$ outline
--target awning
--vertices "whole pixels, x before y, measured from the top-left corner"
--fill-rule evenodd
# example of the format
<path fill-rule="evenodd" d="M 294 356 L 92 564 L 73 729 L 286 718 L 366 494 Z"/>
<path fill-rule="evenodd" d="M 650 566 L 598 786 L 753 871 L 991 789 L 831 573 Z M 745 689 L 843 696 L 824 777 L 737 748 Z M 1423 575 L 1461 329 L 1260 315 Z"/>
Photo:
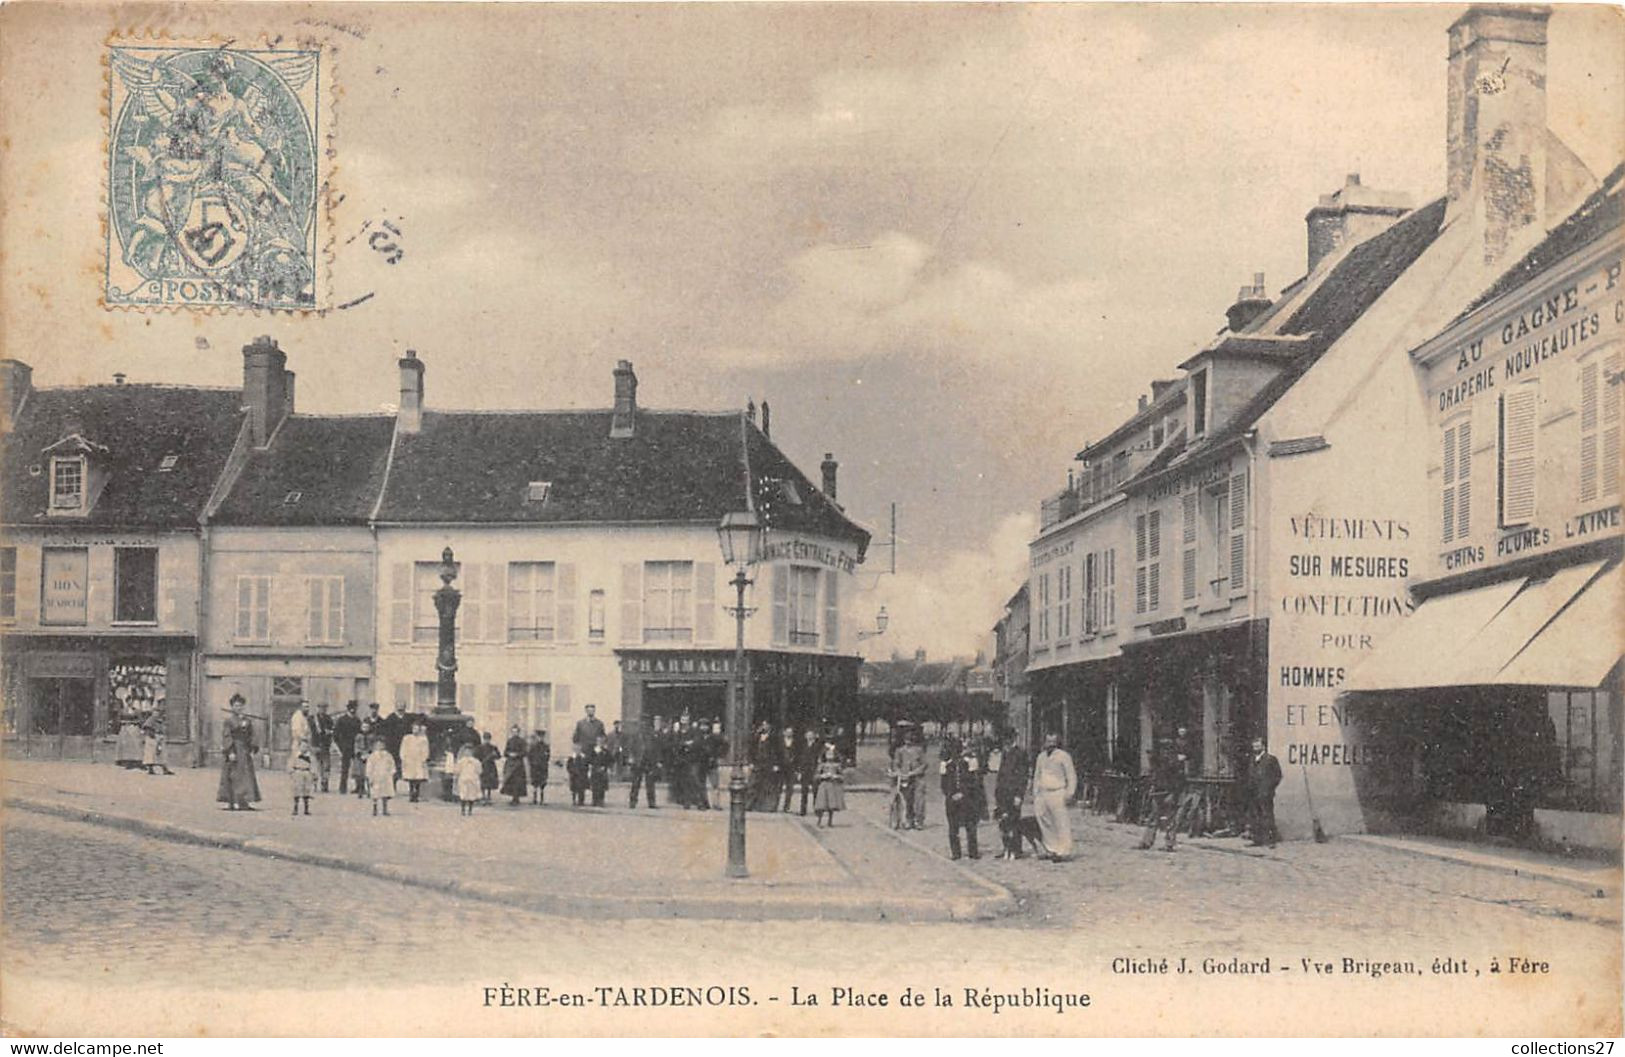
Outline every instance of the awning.
<path fill-rule="evenodd" d="M 1490 685 L 1598 685 L 1620 656 L 1617 616 L 1618 574 L 1596 578 L 1605 562 L 1596 561 L 1563 568 L 1538 581 L 1521 578 L 1429 599 L 1391 632 L 1369 659 L 1351 672 L 1344 688 L 1361 692 Z"/>
<path fill-rule="evenodd" d="M 1501 612 L 1526 581 L 1521 577 L 1498 583 L 1429 599 L 1398 624 L 1368 657 L 1350 672 L 1343 689 L 1354 692 L 1385 691 L 1455 685 L 1453 656 Z"/>
<path fill-rule="evenodd" d="M 1621 658 L 1621 602 L 1625 595 L 1625 579 L 1619 566 L 1592 581 L 1500 672 L 1497 682 L 1522 685 L 1598 687 Z"/>

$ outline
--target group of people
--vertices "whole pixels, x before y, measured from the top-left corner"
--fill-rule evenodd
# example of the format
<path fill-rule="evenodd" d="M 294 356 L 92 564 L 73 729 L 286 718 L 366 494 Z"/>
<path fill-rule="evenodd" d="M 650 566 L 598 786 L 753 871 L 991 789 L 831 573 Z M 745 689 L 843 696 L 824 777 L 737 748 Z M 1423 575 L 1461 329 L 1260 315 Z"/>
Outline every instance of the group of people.
<path fill-rule="evenodd" d="M 799 796 L 799 816 L 806 817 L 811 806 L 817 824 L 834 826 L 834 814 L 845 809 L 844 773 L 850 762 L 841 754 L 839 734 L 823 734 L 809 726 L 798 735 L 792 727 L 786 727 L 776 732 L 765 720 L 757 726 L 747 755 L 751 766 L 747 800 L 750 810 L 786 813 L 791 811 Z"/>
<path fill-rule="evenodd" d="M 144 712 L 128 712 L 121 714 L 119 728 L 115 743 L 115 763 L 130 770 L 140 770 L 152 777 L 160 774 L 172 776 L 176 773 L 167 766 L 166 754 L 165 717 L 161 710 L 154 708 Z"/>
<path fill-rule="evenodd" d="M 1201 808 L 1199 789 L 1190 781 L 1196 774 L 1195 752 L 1188 727 L 1178 727 L 1173 742 L 1160 745 L 1153 751 L 1149 800 L 1145 813 L 1146 824 L 1139 848 L 1148 850 L 1154 847 L 1159 830 L 1165 834 L 1164 851 L 1175 851 L 1178 832 L 1189 832 Z M 1274 796 L 1283 776 L 1278 759 L 1267 751 L 1263 738 L 1256 737 L 1252 739 L 1245 781 L 1245 823 L 1250 845 L 1274 847 L 1279 839 L 1274 817 Z"/>

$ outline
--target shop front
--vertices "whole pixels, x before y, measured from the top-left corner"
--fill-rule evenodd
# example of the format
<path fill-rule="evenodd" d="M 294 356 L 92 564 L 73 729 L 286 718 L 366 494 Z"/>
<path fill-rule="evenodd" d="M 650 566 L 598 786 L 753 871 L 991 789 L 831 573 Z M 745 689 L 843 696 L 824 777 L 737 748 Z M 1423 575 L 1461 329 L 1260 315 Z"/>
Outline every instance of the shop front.
<path fill-rule="evenodd" d="M 4 735 L 8 751 L 26 757 L 59 759 L 112 760 L 120 727 L 140 724 L 155 712 L 164 717 L 166 739 L 172 744 L 189 742 L 194 725 L 192 683 L 194 644 L 191 636 L 91 637 L 10 635 L 3 638 Z"/>
<path fill-rule="evenodd" d="M 776 728 L 846 730 L 849 735 L 855 730 L 855 710 L 860 657 L 753 650 L 746 653 L 746 695 L 751 704 L 752 726 L 764 722 Z M 671 723 L 686 713 L 693 721 L 726 722 L 728 695 L 734 680 L 735 653 L 730 650 L 654 650 L 624 649 L 617 651 L 622 677 L 621 715 L 628 729 L 636 729 L 645 721 L 661 716 Z"/>

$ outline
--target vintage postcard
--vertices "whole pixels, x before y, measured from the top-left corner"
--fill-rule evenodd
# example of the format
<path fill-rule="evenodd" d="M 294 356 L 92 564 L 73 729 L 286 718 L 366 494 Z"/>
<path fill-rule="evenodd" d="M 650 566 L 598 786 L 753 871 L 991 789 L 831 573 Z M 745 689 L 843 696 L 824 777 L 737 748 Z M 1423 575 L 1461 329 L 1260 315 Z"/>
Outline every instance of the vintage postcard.
<path fill-rule="evenodd" d="M 28 3 L 0 8 L 0 773 L 4 802 L 0 1025 L 9 1036 L 1501 1036 L 1604 1041 L 1622 1033 L 1622 411 L 1625 407 L 1625 18 L 1596 5 Z"/>

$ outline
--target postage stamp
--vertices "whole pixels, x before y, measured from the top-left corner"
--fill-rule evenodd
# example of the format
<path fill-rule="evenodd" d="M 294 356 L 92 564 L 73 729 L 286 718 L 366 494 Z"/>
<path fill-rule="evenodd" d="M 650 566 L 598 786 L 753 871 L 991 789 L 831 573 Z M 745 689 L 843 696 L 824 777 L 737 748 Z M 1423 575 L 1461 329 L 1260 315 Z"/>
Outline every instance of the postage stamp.
<path fill-rule="evenodd" d="M 331 62 L 321 45 L 311 42 L 275 47 L 238 46 L 230 42 L 110 41 L 108 59 L 105 306 L 126 308 L 259 309 L 310 311 L 327 307 L 326 209 Z"/>

